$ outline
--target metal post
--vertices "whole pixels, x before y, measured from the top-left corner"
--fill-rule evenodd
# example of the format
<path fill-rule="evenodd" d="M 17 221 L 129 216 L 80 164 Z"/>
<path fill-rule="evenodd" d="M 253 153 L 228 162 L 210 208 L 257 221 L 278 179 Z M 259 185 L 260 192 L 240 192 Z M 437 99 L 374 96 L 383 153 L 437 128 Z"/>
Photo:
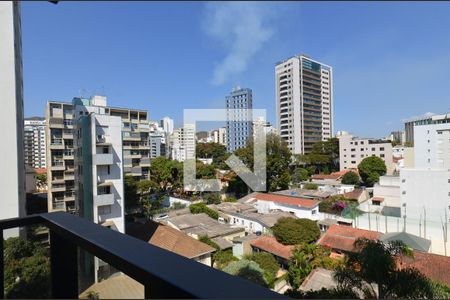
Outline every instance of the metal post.
<path fill-rule="evenodd" d="M 4 248 L 3 235 L 3 231 L 4 230 L 0 229 L 0 299 L 4 299 L 4 257 L 4 251 L 3 246 Z"/>
<path fill-rule="evenodd" d="M 51 266 L 52 292 L 52 298 L 57 299 L 78 299 L 78 271 L 77 246 L 71 242 L 63 238 L 62 236 L 51 230 L 50 233 L 50 244 Z"/>

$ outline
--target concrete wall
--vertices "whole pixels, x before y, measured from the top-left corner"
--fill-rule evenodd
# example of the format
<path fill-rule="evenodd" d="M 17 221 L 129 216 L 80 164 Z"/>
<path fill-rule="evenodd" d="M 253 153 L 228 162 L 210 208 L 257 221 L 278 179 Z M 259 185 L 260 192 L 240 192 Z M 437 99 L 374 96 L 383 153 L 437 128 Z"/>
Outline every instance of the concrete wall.
<path fill-rule="evenodd" d="M 24 160 L 23 127 L 24 123 L 23 116 L 23 93 L 22 70 L 20 14 L 18 2 L 6 1 L 0 3 L 0 96 L 2 107 L 0 111 L 0 124 L 2 129 L 2 142 L 0 148 L 0 164 L 4 172 L 1 173 L 2 191 L 2 196 L 0 202 L 0 219 L 12 218 L 25 215 L 25 169 Z M 5 232 L 5 236 L 18 234 L 18 230 Z"/>
<path fill-rule="evenodd" d="M 318 205 L 312 209 L 295 206 L 268 201 L 264 201 L 258 200 L 256 206 L 258 213 L 268 213 L 273 210 L 279 210 L 291 213 L 299 218 L 305 218 L 313 220 L 318 220 L 322 219 L 322 215 L 319 211 Z"/>

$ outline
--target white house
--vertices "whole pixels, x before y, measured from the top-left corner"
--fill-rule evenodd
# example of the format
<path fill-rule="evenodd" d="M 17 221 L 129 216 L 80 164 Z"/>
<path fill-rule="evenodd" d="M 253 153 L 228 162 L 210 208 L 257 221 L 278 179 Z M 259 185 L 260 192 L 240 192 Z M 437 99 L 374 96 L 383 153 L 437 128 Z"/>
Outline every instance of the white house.
<path fill-rule="evenodd" d="M 287 212 L 299 218 L 306 218 L 314 220 L 318 220 L 321 219 L 322 215 L 319 211 L 319 201 L 310 199 L 306 199 L 295 197 L 282 195 L 259 193 L 254 193 L 250 198 L 246 199 L 246 202 L 253 202 L 258 211 L 258 213 L 267 214 L 274 211 L 282 211 Z"/>

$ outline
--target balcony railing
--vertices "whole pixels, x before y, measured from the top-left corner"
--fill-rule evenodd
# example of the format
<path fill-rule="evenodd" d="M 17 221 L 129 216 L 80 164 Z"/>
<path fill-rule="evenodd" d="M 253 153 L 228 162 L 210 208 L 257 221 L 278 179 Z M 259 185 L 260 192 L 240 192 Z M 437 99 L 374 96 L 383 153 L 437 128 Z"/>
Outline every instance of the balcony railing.
<path fill-rule="evenodd" d="M 78 262 L 77 247 L 84 249 L 145 286 L 145 298 L 227 298 L 280 299 L 285 297 L 244 279 L 230 275 L 132 237 L 101 226 L 89 221 L 67 213 L 57 212 L 18 218 L 0 220 L 0 248 L 3 249 L 3 230 L 35 224 L 41 224 L 50 229 L 50 251 L 52 298 L 61 299 L 78 299 Z M 3 251 L 1 251 L 0 260 L 0 290 L 4 292 L 4 272 Z M 5 296 L 1 293 L 1 299 Z"/>

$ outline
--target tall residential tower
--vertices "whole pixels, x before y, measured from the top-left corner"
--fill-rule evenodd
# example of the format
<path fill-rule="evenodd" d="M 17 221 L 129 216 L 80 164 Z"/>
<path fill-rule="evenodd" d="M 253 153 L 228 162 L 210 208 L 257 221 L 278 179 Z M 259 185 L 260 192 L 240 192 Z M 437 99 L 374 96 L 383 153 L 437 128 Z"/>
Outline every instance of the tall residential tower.
<path fill-rule="evenodd" d="M 238 149 L 246 146 L 248 138 L 252 137 L 252 113 L 246 110 L 253 108 L 252 101 L 252 90 L 248 88 L 235 87 L 226 99 L 227 119 L 226 125 L 227 149 L 228 152 L 233 152 Z"/>
<path fill-rule="evenodd" d="M 276 94 L 277 128 L 281 138 L 286 141 L 291 152 L 295 154 L 302 154 L 309 153 L 312 149 L 312 145 L 317 142 L 326 140 L 332 137 L 333 127 L 333 86 L 332 67 L 311 59 L 304 55 L 298 55 L 278 63 L 275 68 Z"/>
<path fill-rule="evenodd" d="M 30 118 L 26 118 L 24 122 L 24 146 L 25 164 L 30 167 L 35 169 L 42 168 L 46 168 L 46 149 L 45 122 L 45 118 L 35 117 Z"/>

